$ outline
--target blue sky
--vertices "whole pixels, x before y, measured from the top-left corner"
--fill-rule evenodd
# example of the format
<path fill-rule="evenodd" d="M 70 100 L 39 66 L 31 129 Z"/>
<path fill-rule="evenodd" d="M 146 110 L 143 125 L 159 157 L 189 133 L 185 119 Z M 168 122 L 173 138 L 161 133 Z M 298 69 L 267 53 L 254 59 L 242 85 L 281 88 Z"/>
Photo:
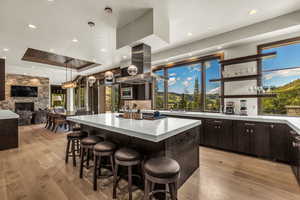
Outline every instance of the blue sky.
<path fill-rule="evenodd" d="M 268 70 L 284 68 L 296 67 L 300 67 L 300 44 L 292 44 L 294 45 L 283 46 L 275 48 L 263 50 L 262 52 L 265 53 L 276 51 L 278 55 L 274 58 L 266 59 L 262 61 L 263 70 Z M 264 74 L 264 78 L 263 82 L 265 86 L 281 86 L 286 84 L 294 80 L 296 80 L 300 78 L 300 69 L 286 69 L 288 70 L 283 70 L 271 72 L 265 72 Z"/>
<path fill-rule="evenodd" d="M 176 67 L 168 69 L 169 79 L 168 84 L 169 82 L 169 89 L 168 87 L 169 92 L 182 93 L 187 93 L 185 92 L 192 94 L 194 91 L 194 86 L 196 77 L 198 76 L 199 86 L 200 89 L 201 87 L 201 64 L 193 64 L 191 65 L 186 65 L 178 67 Z M 218 60 L 213 60 L 209 62 L 208 62 L 206 74 L 207 78 L 206 77 L 207 92 L 218 91 L 220 84 L 216 82 L 209 82 L 210 79 L 218 78 L 220 77 L 219 66 Z M 161 80 L 158 84 L 158 86 L 160 91 L 163 91 L 163 83 Z M 157 73 L 162 76 L 162 71 L 161 71 Z"/>

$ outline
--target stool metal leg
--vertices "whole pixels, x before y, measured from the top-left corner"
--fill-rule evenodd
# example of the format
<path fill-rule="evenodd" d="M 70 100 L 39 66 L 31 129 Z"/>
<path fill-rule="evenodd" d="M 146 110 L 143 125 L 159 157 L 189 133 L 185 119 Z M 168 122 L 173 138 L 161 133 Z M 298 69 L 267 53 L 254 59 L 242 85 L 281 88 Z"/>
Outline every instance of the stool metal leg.
<path fill-rule="evenodd" d="M 67 142 L 66 152 L 65 159 L 65 163 L 68 163 L 69 151 L 70 146 L 70 142 L 71 142 L 69 138 Z"/>
<path fill-rule="evenodd" d="M 73 160 L 73 166 L 76 167 L 76 160 L 75 145 L 75 141 L 74 138 L 71 142 L 71 152 L 73 153 L 71 153 Z"/>
<path fill-rule="evenodd" d="M 116 194 L 117 186 L 118 172 L 118 165 L 116 162 L 115 167 L 115 169 L 113 183 L 113 199 L 116 199 Z"/>
<path fill-rule="evenodd" d="M 83 170 L 84 160 L 85 152 L 85 148 L 81 148 L 81 153 L 80 168 L 80 178 L 83 178 Z"/>
<path fill-rule="evenodd" d="M 93 185 L 94 191 L 97 191 L 97 183 L 98 171 L 98 167 L 101 168 L 101 166 L 99 162 L 98 164 L 98 159 L 99 157 L 95 155 L 94 158 L 94 170 L 93 181 Z"/>
<path fill-rule="evenodd" d="M 177 200 L 177 191 L 176 184 L 174 183 L 169 183 L 169 187 L 171 198 L 171 200 Z"/>
<path fill-rule="evenodd" d="M 129 196 L 129 200 L 132 200 L 132 166 L 128 166 L 128 188 Z"/>

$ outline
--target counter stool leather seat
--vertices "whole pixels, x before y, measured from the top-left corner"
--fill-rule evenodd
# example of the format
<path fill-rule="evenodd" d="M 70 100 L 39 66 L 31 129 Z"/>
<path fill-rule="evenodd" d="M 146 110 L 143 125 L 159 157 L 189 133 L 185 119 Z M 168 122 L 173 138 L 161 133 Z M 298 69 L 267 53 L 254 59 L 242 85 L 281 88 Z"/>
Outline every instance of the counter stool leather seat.
<path fill-rule="evenodd" d="M 144 165 L 145 175 L 145 190 L 144 188 L 145 193 L 144 200 L 148 200 L 152 199 L 151 197 L 157 193 L 166 193 L 170 195 L 171 199 L 172 200 L 177 200 L 177 183 L 180 173 L 180 167 L 178 163 L 174 160 L 170 158 L 164 157 L 156 157 L 158 158 L 153 158 L 146 161 Z M 155 184 L 166 185 L 168 186 L 169 190 L 170 191 L 164 190 L 155 190 Z"/>
<path fill-rule="evenodd" d="M 100 137 L 96 136 L 89 136 L 85 138 L 81 141 L 82 146 L 83 145 L 93 145 L 93 146 L 97 144 L 98 142 L 102 141 Z"/>
<path fill-rule="evenodd" d="M 128 148 L 122 148 L 118 150 L 117 150 L 115 154 L 115 159 L 116 159 L 120 161 L 132 161 L 139 160 L 141 157 L 140 153 L 132 149 Z"/>
<path fill-rule="evenodd" d="M 94 147 L 94 166 L 93 183 L 93 187 L 96 192 L 97 190 L 97 180 L 99 177 L 102 178 L 110 177 L 110 176 L 114 175 L 115 171 L 114 166 L 114 162 L 113 155 L 116 149 L 116 145 L 114 143 L 107 141 L 97 143 Z M 101 170 L 103 166 L 103 163 L 102 158 L 104 157 L 109 158 L 110 162 L 111 171 L 112 173 L 106 176 L 101 176 Z"/>
<path fill-rule="evenodd" d="M 71 132 L 67 134 L 67 138 L 73 139 L 74 138 L 82 139 L 88 136 L 89 135 L 85 132 L 81 132 L 80 130 L 78 131 L 71 131 Z"/>
<path fill-rule="evenodd" d="M 152 176 L 160 178 L 170 178 L 175 176 L 179 174 L 180 171 L 180 167 L 178 163 L 174 160 L 166 157 L 157 157 L 159 158 L 154 158 L 150 159 L 145 163 L 144 168 L 145 172 Z"/>
<path fill-rule="evenodd" d="M 104 142 L 97 143 L 94 147 L 94 151 L 97 152 L 114 152 L 116 148 L 116 145 L 114 143 L 107 141 L 102 141 Z"/>

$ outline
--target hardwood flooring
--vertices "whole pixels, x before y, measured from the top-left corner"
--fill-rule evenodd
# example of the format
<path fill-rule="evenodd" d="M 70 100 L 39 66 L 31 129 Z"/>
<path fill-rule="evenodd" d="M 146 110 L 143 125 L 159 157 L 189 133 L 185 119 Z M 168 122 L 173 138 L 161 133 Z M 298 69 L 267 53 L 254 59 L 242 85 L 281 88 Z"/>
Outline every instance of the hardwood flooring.
<path fill-rule="evenodd" d="M 92 191 L 91 177 L 85 177 L 83 180 L 79 179 L 78 168 L 74 168 L 70 162 L 67 166 L 64 162 L 65 147 L 66 141 L 65 134 L 61 133 L 53 133 L 43 128 L 43 125 L 34 125 L 28 126 L 20 127 L 20 145 L 19 149 L 0 151 L 0 200 L 97 200 L 102 200 L 111 199 L 112 186 L 111 180 L 106 180 L 100 184 L 107 184 L 107 187 L 103 187 L 96 192 Z M 231 153 L 216 150 L 208 148 L 200 147 L 200 167 L 179 190 L 179 200 L 300 200 L 300 188 L 289 166 L 268 161 Z M 134 195 L 134 199 L 142 199 L 142 191 L 137 191 Z M 127 199 L 127 196 L 120 194 L 118 199 Z"/>

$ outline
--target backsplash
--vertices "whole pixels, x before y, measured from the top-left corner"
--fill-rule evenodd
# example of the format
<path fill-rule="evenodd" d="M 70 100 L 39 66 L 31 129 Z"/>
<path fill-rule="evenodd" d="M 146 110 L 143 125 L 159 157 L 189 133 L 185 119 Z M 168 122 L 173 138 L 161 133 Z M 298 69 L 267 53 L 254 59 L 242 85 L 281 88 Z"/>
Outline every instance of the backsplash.
<path fill-rule="evenodd" d="M 151 100 L 132 100 L 128 101 L 124 101 L 124 105 L 130 105 L 134 104 L 134 103 L 138 105 L 138 109 L 139 108 L 143 110 L 151 110 L 152 106 L 151 105 Z"/>
<path fill-rule="evenodd" d="M 0 101 L 0 109 L 6 109 L 10 110 L 15 111 L 15 103 L 18 102 L 33 102 L 34 104 L 34 108 L 35 110 L 48 108 L 49 104 L 49 78 L 47 78 L 31 76 L 12 74 L 7 74 L 6 77 L 5 94 L 6 98 L 4 101 Z M 12 85 L 25 86 L 34 86 L 38 87 L 38 97 L 11 97 L 11 87 Z"/>

